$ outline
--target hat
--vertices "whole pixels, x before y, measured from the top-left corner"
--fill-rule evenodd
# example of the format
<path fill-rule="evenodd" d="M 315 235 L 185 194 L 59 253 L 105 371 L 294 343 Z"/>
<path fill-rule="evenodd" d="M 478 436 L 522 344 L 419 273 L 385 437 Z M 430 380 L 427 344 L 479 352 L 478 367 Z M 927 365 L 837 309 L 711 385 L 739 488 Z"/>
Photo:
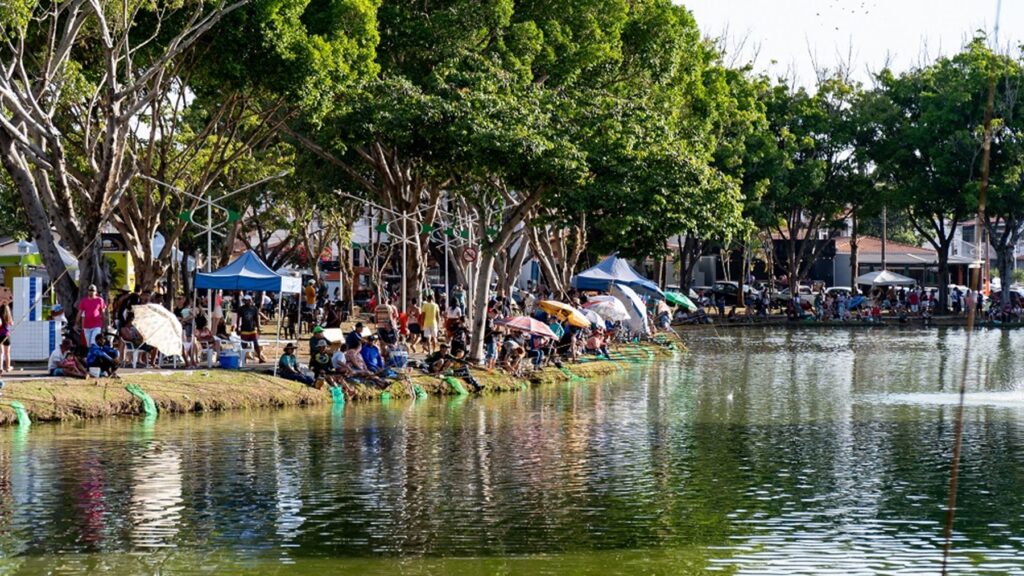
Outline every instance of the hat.
<path fill-rule="evenodd" d="M 97 291 L 97 288 L 95 284 L 90 284 L 87 289 L 87 292 L 93 292 Z"/>
<path fill-rule="evenodd" d="M 293 343 L 289 343 L 285 345 L 284 350 L 286 351 L 290 350 L 294 350 L 296 347 Z"/>
<path fill-rule="evenodd" d="M 243 296 L 243 300 L 246 301 L 251 301 L 253 298 L 251 294 L 246 294 Z"/>
<path fill-rule="evenodd" d="M 63 308 L 61 304 L 56 304 L 51 308 L 51 312 L 55 313 L 62 312 Z"/>
<path fill-rule="evenodd" d="M 325 330 L 320 326 L 318 325 L 314 327 L 312 331 L 314 334 L 321 333 Z"/>

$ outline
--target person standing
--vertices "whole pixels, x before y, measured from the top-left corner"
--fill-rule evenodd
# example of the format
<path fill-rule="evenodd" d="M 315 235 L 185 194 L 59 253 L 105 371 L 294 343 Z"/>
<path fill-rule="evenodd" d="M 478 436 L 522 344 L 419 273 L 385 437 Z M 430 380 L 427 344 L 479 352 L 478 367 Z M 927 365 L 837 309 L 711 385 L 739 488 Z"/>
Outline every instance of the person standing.
<path fill-rule="evenodd" d="M 96 336 L 102 333 L 105 327 L 106 304 L 103 298 L 98 295 L 98 291 L 96 285 L 89 285 L 87 291 L 87 296 L 82 299 L 79 304 L 78 320 L 84 334 L 86 346 L 90 346 L 94 343 Z"/>
<path fill-rule="evenodd" d="M 392 300 L 385 300 L 374 310 L 378 337 L 387 344 L 393 344 L 397 342 L 398 314 L 397 308 L 393 305 Z"/>
<path fill-rule="evenodd" d="M 262 315 L 257 307 L 253 303 L 252 295 L 246 294 L 243 298 L 243 304 L 237 311 L 237 322 L 236 329 L 242 341 L 252 343 L 260 363 L 266 363 L 259 340 L 260 330 L 260 320 Z"/>
<path fill-rule="evenodd" d="M 408 312 L 408 331 L 407 340 L 410 351 L 413 353 L 417 352 L 416 346 L 419 342 L 422 335 L 422 329 L 421 324 L 422 312 L 419 304 L 414 303 Z"/>
<path fill-rule="evenodd" d="M 432 353 L 438 340 L 438 327 L 440 320 L 440 312 L 439 307 L 435 304 L 433 296 L 428 296 L 422 308 L 423 317 L 422 322 L 423 339 L 425 351 L 428 354 Z"/>
<path fill-rule="evenodd" d="M 0 374 L 7 372 L 11 372 L 12 368 L 10 351 L 11 337 L 13 330 L 13 323 L 10 306 L 6 301 L 0 305 Z"/>

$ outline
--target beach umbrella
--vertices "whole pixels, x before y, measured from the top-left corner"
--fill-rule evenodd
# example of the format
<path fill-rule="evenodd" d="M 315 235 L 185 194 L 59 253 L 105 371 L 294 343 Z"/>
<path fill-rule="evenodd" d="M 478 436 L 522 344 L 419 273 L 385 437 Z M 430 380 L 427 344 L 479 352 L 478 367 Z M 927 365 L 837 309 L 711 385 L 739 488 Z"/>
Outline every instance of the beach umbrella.
<path fill-rule="evenodd" d="M 586 309 L 579 309 L 579 313 L 585 316 L 591 323 L 591 324 L 603 327 L 605 322 L 605 321 L 599 314 L 592 310 Z"/>
<path fill-rule="evenodd" d="M 134 324 L 146 344 L 155 348 L 162 354 L 166 356 L 181 356 L 183 352 L 182 335 L 182 325 L 171 311 L 158 304 L 133 305 Z"/>
<path fill-rule="evenodd" d="M 636 292 L 629 287 L 615 282 L 610 288 L 610 293 L 622 302 L 630 317 L 625 322 L 631 331 L 645 334 L 650 332 L 646 311 L 646 307 Z"/>
<path fill-rule="evenodd" d="M 560 302 L 552 300 L 542 300 L 537 305 L 550 315 L 555 317 L 562 321 L 567 320 L 570 325 L 580 328 L 589 328 L 592 322 L 570 305 Z"/>
<path fill-rule="evenodd" d="M 697 310 L 697 306 L 686 296 L 680 293 L 668 291 L 670 292 L 665 292 L 666 301 L 671 304 L 682 307 L 692 312 Z"/>
<path fill-rule="evenodd" d="M 511 330 L 527 333 L 550 338 L 554 340 L 558 339 L 552 330 L 547 325 L 540 321 L 526 316 L 515 316 L 494 321 L 494 325 L 504 327 Z"/>
<path fill-rule="evenodd" d="M 627 320 L 630 316 L 622 302 L 612 296 L 604 295 L 590 297 L 584 305 L 585 309 L 592 311 L 608 321 L 614 322 Z"/>

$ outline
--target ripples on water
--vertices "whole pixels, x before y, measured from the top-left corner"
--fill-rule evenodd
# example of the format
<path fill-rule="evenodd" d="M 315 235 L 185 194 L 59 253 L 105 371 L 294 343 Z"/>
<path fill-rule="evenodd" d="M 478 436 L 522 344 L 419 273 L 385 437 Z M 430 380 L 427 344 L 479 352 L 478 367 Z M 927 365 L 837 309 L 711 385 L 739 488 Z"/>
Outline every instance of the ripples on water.
<path fill-rule="evenodd" d="M 0 429 L 0 571 L 152 573 L 323 573 L 340 569 L 368 574 L 505 573 L 667 574 L 717 572 L 793 574 L 934 573 L 939 566 L 956 385 L 962 370 L 963 332 L 906 330 L 726 330 L 687 333 L 690 352 L 679 361 L 605 380 L 492 397 L 348 406 L 343 410 L 295 410 L 32 426 L 31 431 Z M 955 561 L 956 572 L 1024 573 L 1024 420 L 1022 332 L 983 331 L 974 342 L 977 352 L 968 368 L 973 394 L 968 402 Z"/>

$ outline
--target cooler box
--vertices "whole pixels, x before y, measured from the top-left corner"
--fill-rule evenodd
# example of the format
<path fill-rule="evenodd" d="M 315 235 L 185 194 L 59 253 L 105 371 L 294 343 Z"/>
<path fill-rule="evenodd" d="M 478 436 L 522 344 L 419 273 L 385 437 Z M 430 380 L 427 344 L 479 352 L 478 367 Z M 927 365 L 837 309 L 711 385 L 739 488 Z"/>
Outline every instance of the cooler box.
<path fill-rule="evenodd" d="M 26 321 L 16 325 L 11 335 L 11 357 L 14 362 L 27 361 L 44 361 L 48 359 L 51 352 L 59 346 L 62 336 L 55 321 L 35 322 Z"/>
<path fill-rule="evenodd" d="M 227 352 L 222 352 L 218 357 L 218 361 L 221 368 L 235 370 L 239 369 L 240 363 L 240 358 L 237 353 Z"/>
<path fill-rule="evenodd" d="M 12 314 L 14 323 L 43 321 L 44 288 L 42 278 L 34 277 L 19 277 L 14 279 L 12 293 Z"/>

